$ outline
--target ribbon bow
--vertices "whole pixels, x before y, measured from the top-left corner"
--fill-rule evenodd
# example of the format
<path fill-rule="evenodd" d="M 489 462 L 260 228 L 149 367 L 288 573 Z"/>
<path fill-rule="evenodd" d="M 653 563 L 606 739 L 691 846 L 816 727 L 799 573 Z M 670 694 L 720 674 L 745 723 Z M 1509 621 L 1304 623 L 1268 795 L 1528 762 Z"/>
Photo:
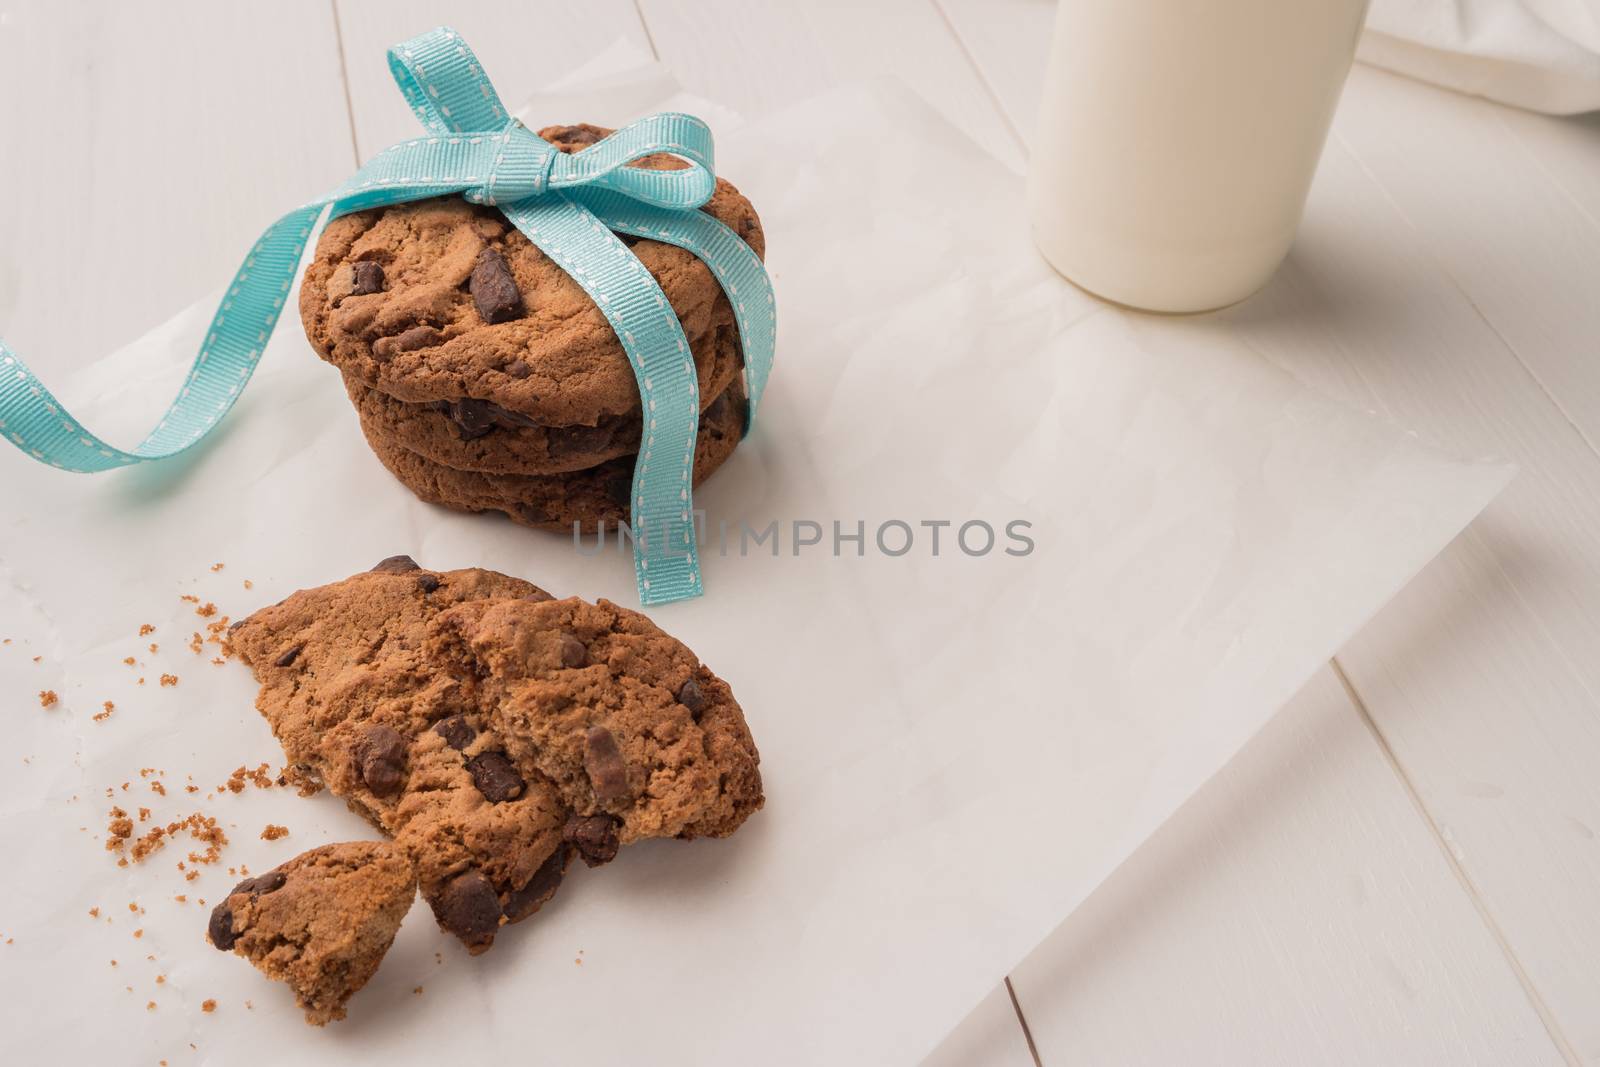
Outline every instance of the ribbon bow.
<path fill-rule="evenodd" d="M 454 194 L 496 208 L 586 291 L 607 318 L 626 351 L 639 387 L 645 426 L 630 492 L 636 579 L 642 604 L 688 599 L 703 592 L 693 524 L 692 471 L 700 408 L 695 364 L 680 323 L 657 283 L 616 232 L 683 246 L 705 262 L 732 302 L 744 354 L 749 416 L 753 417 L 774 356 L 775 316 L 771 284 L 757 256 L 733 231 L 698 209 L 714 192 L 712 137 L 704 122 L 687 114 L 649 115 L 571 156 L 556 150 L 508 114 L 470 49 L 453 30 L 439 27 L 388 52 L 390 71 L 427 134 L 383 150 L 338 189 L 283 216 L 262 233 L 236 274 L 177 398 L 153 431 L 131 452 L 115 448 L 90 433 L 68 414 L 16 356 L 0 342 L 0 432 L 35 459 L 69 471 L 91 473 L 172 456 L 197 444 L 231 408 L 251 374 L 280 316 L 307 241 L 327 218 L 401 202 Z M 677 170 L 647 170 L 627 165 L 657 152 L 678 156 L 690 165 Z"/>

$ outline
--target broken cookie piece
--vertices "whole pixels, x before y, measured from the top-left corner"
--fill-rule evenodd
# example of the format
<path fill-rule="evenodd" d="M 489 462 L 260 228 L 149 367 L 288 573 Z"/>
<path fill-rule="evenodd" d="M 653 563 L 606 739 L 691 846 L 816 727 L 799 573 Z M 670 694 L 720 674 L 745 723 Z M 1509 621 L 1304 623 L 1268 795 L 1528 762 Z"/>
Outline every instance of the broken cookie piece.
<path fill-rule="evenodd" d="M 574 857 L 594 868 L 612 860 L 621 846 L 650 837 L 727 836 L 762 804 L 759 757 L 731 690 L 682 645 L 639 614 L 603 601 L 558 600 L 527 582 L 485 570 L 427 571 L 403 556 L 344 581 L 301 592 L 242 621 L 231 643 L 262 684 L 257 702 L 293 765 L 303 765 L 406 851 L 438 923 L 475 954 L 490 947 L 501 925 L 531 916 L 554 894 Z M 288 667 L 276 662 L 282 648 L 301 648 Z"/>
<path fill-rule="evenodd" d="M 309 1024 L 320 1026 L 345 1017 L 347 1000 L 370 979 L 390 946 L 416 892 L 416 874 L 400 848 L 385 842 L 353 842 L 323 846 L 303 853 L 267 873 L 243 880 L 212 911 L 206 935 L 215 947 L 244 957 L 269 978 L 289 984 Z"/>
<path fill-rule="evenodd" d="M 474 699 L 493 719 L 507 755 L 526 776 L 550 783 L 570 813 L 584 819 L 604 817 L 566 834 L 590 863 L 612 848 L 599 843 L 610 835 L 623 845 L 648 838 L 722 836 L 732 833 L 762 804 L 759 757 L 741 711 L 728 685 L 701 665 L 696 655 L 641 614 L 604 600 L 595 604 L 575 597 L 563 599 L 491 599 L 460 603 L 440 615 L 431 630 L 430 653 L 451 673 L 475 678 Z"/>

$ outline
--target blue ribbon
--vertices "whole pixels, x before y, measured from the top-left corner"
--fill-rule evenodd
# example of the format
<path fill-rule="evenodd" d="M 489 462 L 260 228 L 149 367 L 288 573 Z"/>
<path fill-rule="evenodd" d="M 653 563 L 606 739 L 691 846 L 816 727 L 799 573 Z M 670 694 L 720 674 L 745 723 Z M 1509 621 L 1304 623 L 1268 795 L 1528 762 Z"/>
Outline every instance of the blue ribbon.
<path fill-rule="evenodd" d="M 70 416 L 14 353 L 0 341 L 0 433 L 33 458 L 68 471 L 91 473 L 168 457 L 193 447 L 226 415 L 249 379 L 281 314 L 306 244 L 325 218 L 406 201 L 454 194 L 494 207 L 585 289 L 613 326 L 632 365 L 643 404 L 644 430 L 631 490 L 636 579 L 642 604 L 698 597 L 703 592 L 693 524 L 692 471 L 700 407 L 695 363 L 680 323 L 656 281 L 614 231 L 682 246 L 706 263 L 733 304 L 745 359 L 749 417 L 753 417 L 773 361 L 775 314 L 772 287 L 759 259 L 737 234 L 699 209 L 714 192 L 712 137 L 704 122 L 690 115 L 663 112 L 630 124 L 577 154 L 562 153 L 509 116 L 474 55 L 455 31 L 440 27 L 389 50 L 389 68 L 427 133 L 384 150 L 338 189 L 281 217 L 259 237 L 232 281 L 180 392 L 154 430 L 131 452 L 108 445 Z M 691 164 L 681 170 L 646 170 L 627 164 L 655 153 L 671 153 Z"/>

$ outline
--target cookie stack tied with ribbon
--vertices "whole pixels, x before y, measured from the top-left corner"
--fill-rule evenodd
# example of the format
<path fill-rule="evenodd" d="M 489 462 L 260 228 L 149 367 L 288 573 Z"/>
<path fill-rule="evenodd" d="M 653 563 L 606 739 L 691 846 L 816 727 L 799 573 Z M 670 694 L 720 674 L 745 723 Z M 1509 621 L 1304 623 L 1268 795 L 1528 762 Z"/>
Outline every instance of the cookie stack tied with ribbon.
<path fill-rule="evenodd" d="M 507 113 L 470 49 L 454 31 L 440 27 L 389 50 L 390 72 L 426 132 L 381 152 L 340 188 L 283 216 L 262 234 L 235 276 L 179 395 L 153 431 L 131 451 L 105 443 L 70 416 L 19 359 L 0 343 L 0 432 L 32 458 L 68 471 L 95 472 L 167 458 L 195 446 L 213 430 L 242 392 L 280 316 L 305 246 L 323 219 L 332 218 L 301 290 L 301 308 L 311 342 L 341 371 L 372 449 L 399 479 L 424 499 L 471 511 L 502 510 L 518 522 L 554 530 L 628 520 L 640 601 L 653 604 L 699 596 L 703 590 L 695 539 L 693 487 L 725 461 L 750 426 L 771 366 L 775 339 L 773 289 L 762 265 L 763 235 L 750 203 L 714 175 L 711 132 L 698 118 L 677 113 L 654 114 L 613 132 L 591 126 L 552 127 L 537 135 Z"/>
<path fill-rule="evenodd" d="M 502 512 L 525 526 L 567 532 L 629 522 L 634 473 L 645 437 L 644 407 L 655 381 L 640 389 L 621 338 L 584 287 L 496 210 L 455 197 L 424 200 L 340 217 L 325 229 L 300 289 L 300 310 L 308 338 L 323 358 L 339 368 L 369 445 L 395 477 L 426 501 L 462 510 Z M 685 248 L 653 238 L 626 236 L 622 243 L 648 272 L 680 325 L 694 371 L 688 384 L 700 415 L 689 482 L 697 484 L 723 464 L 744 434 L 747 404 L 742 351 L 733 303 L 706 263 Z M 701 210 L 760 255 L 764 250 L 762 229 L 750 202 L 719 178 Z M 538 137 L 570 157 L 597 151 L 613 131 L 581 124 L 542 129 Z M 635 161 L 634 168 L 682 169 L 678 158 L 660 153 Z"/>

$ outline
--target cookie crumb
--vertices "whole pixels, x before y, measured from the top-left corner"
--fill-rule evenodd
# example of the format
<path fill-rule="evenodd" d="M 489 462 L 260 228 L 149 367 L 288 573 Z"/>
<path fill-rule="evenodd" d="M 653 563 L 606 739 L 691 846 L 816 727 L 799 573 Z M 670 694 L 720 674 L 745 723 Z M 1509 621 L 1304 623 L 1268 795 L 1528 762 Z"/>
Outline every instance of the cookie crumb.
<path fill-rule="evenodd" d="M 53 690 L 42 690 L 39 694 L 39 699 L 41 707 L 46 708 L 50 708 L 58 703 L 58 694 Z"/>
<path fill-rule="evenodd" d="M 111 716 L 115 709 L 115 704 L 108 700 L 103 702 L 103 711 L 92 716 L 94 721 L 102 721 Z"/>
<path fill-rule="evenodd" d="M 129 656 L 124 658 L 122 662 L 126 665 L 130 666 L 134 666 L 136 663 L 135 657 Z"/>
<path fill-rule="evenodd" d="M 151 643 L 148 647 L 148 651 L 153 654 L 159 652 L 159 645 L 156 643 Z"/>
<path fill-rule="evenodd" d="M 192 594 L 182 594 L 179 599 L 185 602 L 197 604 L 199 603 L 199 598 Z"/>
<path fill-rule="evenodd" d="M 146 623 L 140 625 L 138 632 L 138 636 L 143 637 L 155 632 L 156 628 L 154 625 Z"/>
<path fill-rule="evenodd" d="M 225 566 L 225 564 L 221 562 L 217 562 L 212 565 L 210 569 L 213 573 L 219 572 L 223 570 Z"/>
<path fill-rule="evenodd" d="M 100 914 L 100 910 L 97 905 L 96 907 L 91 907 L 88 911 L 89 916 L 93 918 L 98 918 Z M 112 961 L 114 965 L 116 961 Z"/>
<path fill-rule="evenodd" d="M 142 938 L 144 930 L 140 928 L 134 931 L 132 936 L 136 939 Z"/>
<path fill-rule="evenodd" d="M 226 836 L 213 818 L 197 812 L 181 819 L 153 827 L 134 842 L 129 854 L 133 862 L 140 862 L 165 847 L 167 840 L 181 832 L 188 832 L 191 837 L 208 846 L 203 852 L 189 852 L 187 859 L 192 864 L 207 864 L 216 862 L 227 842 Z M 127 836 L 131 836 L 132 823 L 121 808 L 112 808 L 111 836 L 106 845 L 107 849 L 120 849 Z M 199 872 L 190 870 L 185 876 L 191 881 Z M 122 824 L 126 819 L 128 834 L 121 834 Z M 126 865 L 126 857 L 118 865 Z"/>
<path fill-rule="evenodd" d="M 260 835 L 261 839 L 269 841 L 277 840 L 284 837 L 288 836 L 290 831 L 287 827 L 274 824 L 268 824 L 263 830 Z"/>
<path fill-rule="evenodd" d="M 320 792 L 323 788 L 323 784 L 303 768 L 291 765 L 283 767 L 280 772 L 276 783 L 281 787 L 292 785 L 296 787 L 298 797 L 310 797 Z"/>
<path fill-rule="evenodd" d="M 208 618 L 214 616 L 217 612 L 217 608 L 215 604 L 211 602 L 208 602 L 196 608 L 195 613 L 200 616 Z"/>
<path fill-rule="evenodd" d="M 109 811 L 108 834 L 105 847 L 108 851 L 119 850 L 132 835 L 133 829 L 133 821 L 125 810 L 114 805 Z"/>
<path fill-rule="evenodd" d="M 243 588 L 247 590 L 253 589 L 253 582 L 249 579 L 243 579 Z"/>
<path fill-rule="evenodd" d="M 178 685 L 179 679 L 177 675 L 163 673 L 160 677 L 160 685 L 163 687 L 174 687 Z"/>
<path fill-rule="evenodd" d="M 156 1010 L 157 1006 L 156 1001 L 150 1000 L 152 1001 L 148 1001 L 146 1007 L 147 1011 L 152 1011 Z"/>
<path fill-rule="evenodd" d="M 254 784 L 258 789 L 271 789 L 275 783 L 268 771 L 269 764 L 263 762 L 253 769 L 241 765 L 232 773 L 226 782 L 216 787 L 218 792 L 228 791 L 236 794 L 243 791 L 247 783 Z"/>
<path fill-rule="evenodd" d="M 212 1013 L 216 1010 L 217 1004 L 217 1000 L 208 998 L 202 1002 L 201 1007 L 202 1012 L 207 1014 Z"/>
<path fill-rule="evenodd" d="M 424 989 L 423 985 L 419 985 L 413 988 L 413 995 L 420 995 L 423 993 Z"/>

